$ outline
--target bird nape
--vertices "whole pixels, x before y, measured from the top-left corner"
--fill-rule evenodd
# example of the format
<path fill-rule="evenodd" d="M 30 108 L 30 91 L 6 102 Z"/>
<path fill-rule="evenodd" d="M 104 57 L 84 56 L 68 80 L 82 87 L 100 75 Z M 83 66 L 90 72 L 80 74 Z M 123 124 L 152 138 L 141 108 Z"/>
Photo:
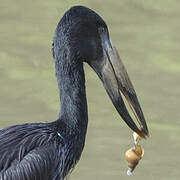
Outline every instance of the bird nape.
<path fill-rule="evenodd" d="M 96 13 L 87 7 L 79 6 L 75 6 L 68 10 L 64 15 L 58 24 L 55 33 L 53 43 L 53 55 L 55 62 L 56 73 L 60 96 L 61 109 L 59 117 L 56 121 L 48 123 L 36 123 L 17 125 L 2 129 L 0 132 L 0 179 L 13 180 L 63 180 L 69 172 L 75 165 L 80 158 L 84 145 L 88 121 L 87 104 L 86 100 L 85 81 L 83 66 L 83 62 L 88 63 L 95 71 L 101 80 L 114 106 L 122 118 L 131 129 L 144 137 L 148 136 L 148 129 L 139 103 L 135 91 L 116 49 L 113 45 L 110 39 L 107 26 L 103 19 Z M 132 119 L 127 110 L 121 95 L 121 93 L 124 95 L 131 107 L 137 119 L 141 129 L 139 129 Z"/>

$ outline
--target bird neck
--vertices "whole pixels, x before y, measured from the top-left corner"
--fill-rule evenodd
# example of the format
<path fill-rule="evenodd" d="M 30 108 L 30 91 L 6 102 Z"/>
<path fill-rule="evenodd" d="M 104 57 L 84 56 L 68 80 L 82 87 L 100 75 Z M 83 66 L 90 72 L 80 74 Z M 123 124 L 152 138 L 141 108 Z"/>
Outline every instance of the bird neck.
<path fill-rule="evenodd" d="M 77 130 L 86 133 L 88 120 L 87 105 L 85 86 L 85 78 L 84 74 L 83 63 L 74 63 L 78 61 L 77 60 L 75 56 L 73 58 L 66 56 L 66 58 L 57 59 L 55 58 L 56 69 L 56 73 L 58 84 L 60 95 L 60 99 L 61 109 L 59 115 L 59 122 L 66 124 L 70 129 L 77 131 Z"/>

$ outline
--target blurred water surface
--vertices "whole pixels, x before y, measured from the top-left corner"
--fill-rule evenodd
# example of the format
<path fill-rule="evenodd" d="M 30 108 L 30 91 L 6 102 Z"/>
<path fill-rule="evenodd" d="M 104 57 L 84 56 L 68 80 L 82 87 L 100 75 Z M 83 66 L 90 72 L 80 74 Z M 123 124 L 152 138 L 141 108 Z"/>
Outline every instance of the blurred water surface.
<path fill-rule="evenodd" d="M 54 0 L 50 1 L 46 0 L 33 1 L 13 0 L 1 0 L 0 7 L 0 129 L 13 124 L 29 122 L 48 122 L 56 119 L 59 111 L 59 95 L 55 76 L 53 59 L 51 53 L 51 47 L 54 31 L 57 23 L 67 9 L 74 5 L 85 5 L 99 13 L 108 24 L 112 40 L 116 46 L 133 82 L 139 98 L 149 126 L 151 137 L 142 143 L 145 149 L 145 155 L 131 178 L 141 180 L 157 180 L 161 179 L 166 180 L 178 180 L 180 177 L 180 158 L 179 154 L 180 146 L 180 99 L 179 101 L 180 93 L 180 37 L 179 33 L 180 27 L 179 19 L 180 15 L 180 1 L 174 0 L 153 0 L 149 1 L 143 0 L 123 0 L 119 1 L 115 0 L 89 0 L 85 1 L 81 0 Z M 131 179 L 126 174 L 126 164 L 124 158 L 124 153 L 132 144 L 132 133 L 119 116 L 112 105 L 101 84 L 95 73 L 87 66 L 85 66 L 86 74 L 88 103 L 89 111 L 89 124 L 85 148 L 81 159 L 72 174 L 70 179 L 75 180 L 84 180 Z"/>

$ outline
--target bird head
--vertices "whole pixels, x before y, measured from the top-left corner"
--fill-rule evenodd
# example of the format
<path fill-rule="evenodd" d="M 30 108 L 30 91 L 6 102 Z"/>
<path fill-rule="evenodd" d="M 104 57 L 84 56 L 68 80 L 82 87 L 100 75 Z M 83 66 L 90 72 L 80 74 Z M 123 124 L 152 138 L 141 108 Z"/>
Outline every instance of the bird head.
<path fill-rule="evenodd" d="M 148 136 L 148 130 L 146 122 L 140 105 L 133 86 L 131 82 L 127 72 L 122 62 L 116 49 L 111 40 L 109 35 L 108 28 L 104 20 L 96 13 L 90 9 L 82 6 L 76 6 L 68 10 L 60 21 L 57 27 L 55 35 L 55 40 L 57 44 L 59 43 L 58 49 L 54 49 L 56 57 L 62 53 L 61 49 L 64 49 L 66 46 L 66 54 L 73 52 L 72 56 L 76 56 L 74 64 L 78 64 L 84 62 L 88 63 L 93 69 L 97 74 L 101 80 L 113 104 L 120 115 L 127 125 L 134 131 L 141 136 L 144 137 Z M 137 120 L 139 127 L 135 123 L 129 113 L 123 100 L 122 95 L 123 95 L 129 104 Z"/>

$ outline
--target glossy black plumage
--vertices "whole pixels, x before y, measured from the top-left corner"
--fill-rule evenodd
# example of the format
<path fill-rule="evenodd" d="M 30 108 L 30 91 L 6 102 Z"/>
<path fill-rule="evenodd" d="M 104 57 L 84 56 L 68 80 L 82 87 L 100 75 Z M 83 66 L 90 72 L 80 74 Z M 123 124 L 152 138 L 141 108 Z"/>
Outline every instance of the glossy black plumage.
<path fill-rule="evenodd" d="M 78 24 L 77 20 L 81 22 L 81 14 L 87 17 L 93 15 L 92 19 L 97 18 L 101 20 L 99 16 L 89 9 L 84 7 L 72 7 L 63 17 L 59 23 L 56 30 L 53 44 L 53 55 L 55 59 L 56 71 L 61 97 L 61 111 L 59 119 L 55 122 L 49 123 L 26 124 L 13 126 L 4 129 L 0 131 L 0 179 L 15 180 L 62 180 L 73 167 L 79 159 L 84 145 L 85 137 L 87 126 L 87 108 L 85 88 L 85 81 L 82 61 L 80 61 L 79 50 L 76 46 L 72 47 L 71 42 L 75 41 L 75 39 L 80 40 L 77 36 L 77 32 L 71 32 L 73 29 L 74 31 L 79 27 L 72 27 Z"/>
<path fill-rule="evenodd" d="M 38 179 L 40 180 L 63 179 L 71 168 L 73 168 L 80 156 L 82 149 L 83 144 L 77 135 L 71 135 L 68 137 L 64 135 L 64 138 L 62 135 L 67 133 L 63 127 L 58 127 L 57 122 L 52 123 L 44 124 L 41 123 L 35 124 L 26 124 L 14 126 L 4 129 L 0 131 L 0 167 L 1 172 L 0 175 L 0 179 L 26 179 L 31 180 Z M 59 132 L 59 128 L 63 130 Z M 82 144 L 80 147 L 79 144 Z"/>
<path fill-rule="evenodd" d="M 85 81 L 83 66 L 83 62 L 87 62 L 96 72 L 102 81 L 113 103 L 120 114 L 130 128 L 143 135 L 148 135 L 147 126 L 134 90 L 123 65 L 121 61 L 115 62 L 120 59 L 109 38 L 109 34 L 106 24 L 101 17 L 91 10 L 85 7 L 80 6 L 76 6 L 67 11 L 58 24 L 55 32 L 52 51 L 55 62 L 56 74 L 60 95 L 61 108 L 59 117 L 56 121 L 49 123 L 43 123 L 25 124 L 8 127 L 0 131 L 0 180 L 63 180 L 69 172 L 75 165 L 80 158 L 84 146 L 88 121 L 87 104 L 86 100 Z M 127 112 L 120 94 L 121 89 L 126 93 L 129 98 L 130 103 L 134 103 L 134 107 L 141 124 L 144 131 L 140 132 Z M 123 78 L 119 77 L 117 69 L 113 67 L 116 62 L 122 71 L 120 74 Z M 121 84 L 125 85 L 123 89 Z M 130 93 L 129 89 L 133 90 Z"/>

